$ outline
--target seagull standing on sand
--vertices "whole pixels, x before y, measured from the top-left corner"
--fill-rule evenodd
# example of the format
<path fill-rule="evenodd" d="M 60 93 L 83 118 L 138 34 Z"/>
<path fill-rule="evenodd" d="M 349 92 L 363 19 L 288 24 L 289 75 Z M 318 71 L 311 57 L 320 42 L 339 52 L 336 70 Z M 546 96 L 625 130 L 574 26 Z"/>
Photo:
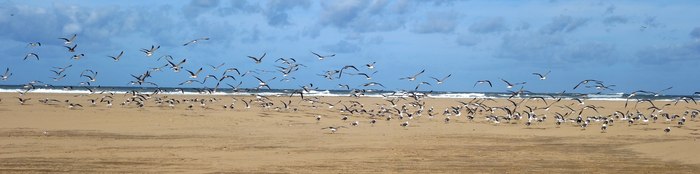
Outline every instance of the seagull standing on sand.
<path fill-rule="evenodd" d="M 664 131 L 667 135 L 671 130 L 671 129 L 672 128 L 668 127 L 664 129 Z"/>

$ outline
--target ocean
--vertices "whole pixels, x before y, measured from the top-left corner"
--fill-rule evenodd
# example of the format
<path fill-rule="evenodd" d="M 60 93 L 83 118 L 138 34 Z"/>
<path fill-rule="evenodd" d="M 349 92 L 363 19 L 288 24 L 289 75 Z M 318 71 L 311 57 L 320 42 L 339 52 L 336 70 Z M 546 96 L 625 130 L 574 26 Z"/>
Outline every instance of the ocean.
<path fill-rule="evenodd" d="M 240 96 L 251 95 L 276 96 L 289 95 L 300 89 L 240 89 L 235 91 L 231 88 L 218 88 L 215 92 L 213 88 L 192 88 L 154 87 L 136 87 L 114 86 L 102 86 L 98 87 L 90 86 L 35 86 L 34 89 L 29 90 L 29 93 L 45 93 L 68 94 L 98 94 L 111 93 L 122 94 L 134 91 L 146 93 L 152 93 L 158 90 L 160 94 L 177 95 L 223 95 Z M 571 93 L 524 93 L 511 98 L 518 98 L 543 97 L 546 99 L 560 98 L 567 99 L 572 99 L 577 98 L 589 100 L 598 100 L 621 101 L 627 100 L 630 94 L 622 93 L 609 93 L 593 94 Z M 512 93 L 506 92 L 475 92 L 453 91 L 417 91 L 432 98 L 454 98 L 458 99 L 479 98 L 507 99 L 512 97 Z M 303 91 L 305 96 L 351 96 L 352 90 L 316 90 Z M 406 91 L 368 90 L 363 92 L 363 97 L 408 96 L 410 92 Z M 638 94 L 633 97 L 635 99 L 645 99 L 667 101 L 671 101 L 683 96 L 677 95 L 658 95 Z M 26 91 L 25 86 L 21 85 L 0 85 L 0 93 L 12 93 Z"/>

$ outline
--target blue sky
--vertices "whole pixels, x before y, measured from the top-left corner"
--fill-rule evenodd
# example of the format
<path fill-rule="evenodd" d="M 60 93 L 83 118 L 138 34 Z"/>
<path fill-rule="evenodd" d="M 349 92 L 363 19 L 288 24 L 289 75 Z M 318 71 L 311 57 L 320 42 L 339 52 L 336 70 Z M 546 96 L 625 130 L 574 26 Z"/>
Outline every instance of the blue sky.
<path fill-rule="evenodd" d="M 524 88 L 534 92 L 551 92 L 568 91 L 580 81 L 586 79 L 602 80 L 608 85 L 616 85 L 613 92 L 630 92 L 636 90 L 656 91 L 673 86 L 669 93 L 684 94 L 700 91 L 697 67 L 700 62 L 700 1 L 469 1 L 447 0 L 415 1 L 355 0 L 339 1 L 277 0 L 273 1 L 217 0 L 169 1 L 23 1 L 0 1 L 0 41 L 5 46 L 0 49 L 1 69 L 10 68 L 14 75 L 0 84 L 22 84 L 36 79 L 56 85 L 75 85 L 87 79 L 78 75 L 86 68 L 100 72 L 94 85 L 123 86 L 133 79 L 129 74 L 140 74 L 152 67 L 164 65 L 165 61 L 155 61 L 160 56 L 168 54 L 179 60 L 186 58 L 185 69 L 205 68 L 199 80 L 207 74 L 221 75 L 221 69 L 215 72 L 206 66 L 226 63 L 223 69 L 234 67 L 243 70 L 274 70 L 277 57 L 294 58 L 306 66 L 291 74 L 296 80 L 280 83 L 281 73 L 263 73 L 258 75 L 265 80 L 277 76 L 277 80 L 269 82 L 273 88 L 295 88 L 310 83 L 324 89 L 338 89 L 337 84 L 350 84 L 353 88 L 369 81 L 359 76 L 345 76 L 341 79 L 326 80 L 316 74 L 354 64 L 363 72 L 372 73 L 363 65 L 376 61 L 376 73 L 372 80 L 384 84 L 388 90 L 413 89 L 421 80 L 434 84 L 421 90 L 458 91 L 507 91 L 499 77 L 514 82 L 528 81 Z M 170 70 L 153 73 L 152 81 L 162 86 L 175 86 L 189 78 L 186 72 L 175 73 Z M 78 34 L 76 53 L 85 53 L 85 57 L 74 61 L 59 37 L 68 37 L 74 33 Z M 63 81 L 53 82 L 50 67 L 74 64 Z M 228 79 L 225 83 L 236 84 L 243 80 L 243 87 L 255 87 L 258 81 L 247 75 L 235 81 Z M 138 50 L 153 45 L 162 46 L 153 57 L 147 57 Z M 309 51 L 338 55 L 320 62 Z M 398 79 L 416 73 L 423 69 L 427 70 L 414 82 Z M 256 64 L 245 56 L 257 56 L 268 53 L 262 64 Z M 492 80 L 495 87 L 473 86 L 476 80 Z M 183 42 L 209 36 L 210 40 L 183 47 Z M 530 73 L 552 71 L 547 80 L 542 81 Z M 437 86 L 430 76 L 441 78 L 449 74 L 453 75 L 443 84 Z M 21 59 L 31 51 L 41 56 L 41 61 Z M 107 55 L 113 56 L 124 50 L 125 54 L 119 62 L 112 61 Z M 29 42 L 42 42 L 42 47 L 27 48 Z M 586 88 L 574 92 L 597 92 Z M 204 87 L 197 84 L 182 87 Z M 215 83 L 206 83 L 211 88 Z"/>

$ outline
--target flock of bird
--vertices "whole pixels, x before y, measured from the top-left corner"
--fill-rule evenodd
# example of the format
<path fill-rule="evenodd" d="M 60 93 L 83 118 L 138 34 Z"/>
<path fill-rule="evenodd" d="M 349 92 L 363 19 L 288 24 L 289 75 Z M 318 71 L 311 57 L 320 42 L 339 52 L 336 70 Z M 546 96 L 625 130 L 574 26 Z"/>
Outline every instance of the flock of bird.
<path fill-rule="evenodd" d="M 176 99 L 163 94 L 166 90 L 151 80 L 155 72 L 160 72 L 167 68 L 176 73 L 184 70 L 188 73 L 186 79 L 178 85 L 197 84 L 204 84 L 211 79 L 215 81 L 214 87 L 197 89 L 201 93 L 212 93 L 223 89 L 224 83 L 233 92 L 254 91 L 262 89 L 273 89 L 269 83 L 278 78 L 282 81 L 291 81 L 297 79 L 290 75 L 307 66 L 293 58 L 279 58 L 274 60 L 276 69 L 272 70 L 259 69 L 243 71 L 235 67 L 228 67 L 223 63 L 192 69 L 183 68 L 189 63 L 187 59 L 177 60 L 170 55 L 162 55 L 156 61 L 165 65 L 145 70 L 143 74 L 131 75 L 130 85 L 156 87 L 155 91 L 143 91 L 133 90 L 125 93 L 125 101 L 116 101 L 115 93 L 110 91 L 101 91 L 93 85 L 98 79 L 98 72 L 90 69 L 82 70 L 78 77 L 85 80 L 78 85 L 90 91 L 88 97 L 101 96 L 87 100 L 88 105 L 94 107 L 104 104 L 105 107 L 112 107 L 115 102 L 126 108 L 143 108 L 147 106 L 162 107 L 175 109 L 183 107 L 189 111 L 197 108 L 214 109 L 217 104 L 225 110 L 238 110 L 238 101 L 243 102 L 243 109 L 259 108 L 265 111 L 292 112 L 326 109 L 338 113 L 343 121 L 348 121 L 348 125 L 323 127 L 334 133 L 340 129 L 360 126 L 360 121 L 349 121 L 351 117 L 355 119 L 367 119 L 369 124 L 374 125 L 380 120 L 391 121 L 396 119 L 401 120 L 399 126 L 409 128 L 411 120 L 425 118 L 432 120 L 438 119 L 448 123 L 463 116 L 469 121 L 498 125 L 504 123 L 521 123 L 526 127 L 547 122 L 550 115 L 556 127 L 567 124 L 585 129 L 594 124 L 600 125 L 601 132 L 605 132 L 618 121 L 623 121 L 629 126 L 654 123 L 676 124 L 679 128 L 691 120 L 695 120 L 700 112 L 696 107 L 688 107 L 697 105 L 693 96 L 700 93 L 678 97 L 672 101 L 661 104 L 654 100 L 638 97 L 643 95 L 650 96 L 659 96 L 672 87 L 657 91 L 638 90 L 629 94 L 623 110 L 606 113 L 599 111 L 603 106 L 584 104 L 589 94 L 562 92 L 558 95 L 538 96 L 524 88 L 527 82 L 517 82 L 499 79 L 511 95 L 499 102 L 491 98 L 473 98 L 468 101 L 460 101 L 450 106 L 428 106 L 425 99 L 430 98 L 432 93 L 419 88 L 424 85 L 430 86 L 446 83 L 453 74 L 437 77 L 429 77 L 432 81 L 422 81 L 425 69 L 397 79 L 416 84 L 414 89 L 381 94 L 384 102 L 369 104 L 353 100 L 341 101 L 329 101 L 335 99 L 318 96 L 308 96 L 309 91 L 318 89 L 312 83 L 287 91 L 287 96 L 271 97 L 252 92 L 253 98 L 232 96 L 232 102 L 224 104 L 224 100 L 216 97 L 201 97 Z M 382 84 L 373 80 L 377 61 L 360 66 L 348 65 L 316 74 L 326 80 L 339 80 L 345 75 L 362 77 L 368 81 L 358 85 L 338 84 L 339 88 L 349 91 L 348 96 L 358 98 L 378 87 L 387 88 Z M 73 60 L 78 60 L 85 55 L 78 46 L 77 33 L 71 36 L 59 38 Z M 28 104 L 32 99 L 22 97 L 36 88 L 51 87 L 50 83 L 35 80 L 27 82 L 17 98 L 20 105 Z M 596 89 L 601 93 L 616 87 L 600 80 L 586 79 L 575 85 L 572 90 L 582 87 Z M 58 99 L 45 98 L 38 101 L 42 104 L 64 106 L 71 109 L 81 109 L 85 103 Z M 60 81 L 67 77 L 67 71 L 72 65 L 51 68 L 53 81 Z M 43 45 L 39 42 L 31 42 L 26 45 L 31 49 L 24 57 L 24 61 L 40 60 L 40 55 L 31 51 Z M 246 57 L 255 64 L 269 63 L 267 52 Z M 160 46 L 152 45 L 139 50 L 146 57 L 151 57 L 159 53 Z M 247 89 L 241 88 L 245 76 L 257 80 L 256 87 Z M 320 54 L 311 50 L 310 55 L 322 61 L 334 58 L 336 54 Z M 678 103 L 686 103 L 683 113 L 669 113 L 667 108 L 676 107 Z M 483 86 L 494 87 L 494 82 L 485 79 L 476 81 L 472 87 Z M 210 40 L 207 36 L 181 44 L 185 47 Z M 120 50 L 115 56 L 106 56 L 106 60 L 120 61 L 126 51 Z M 8 66 L 0 78 L 6 82 L 14 74 Z M 531 74 L 540 80 L 546 80 L 551 71 Z M 261 79 L 261 74 L 273 74 L 272 78 Z M 289 98 L 296 95 L 301 98 L 295 103 Z M 239 81 L 238 85 L 230 85 L 228 81 Z M 321 123 L 323 116 L 318 115 L 315 120 Z M 672 126 L 668 126 L 664 131 L 669 134 Z M 183 88 L 174 88 L 175 91 L 185 92 Z M 211 74 L 220 70 L 224 70 L 219 74 Z M 563 97 L 565 93 L 573 97 Z"/>

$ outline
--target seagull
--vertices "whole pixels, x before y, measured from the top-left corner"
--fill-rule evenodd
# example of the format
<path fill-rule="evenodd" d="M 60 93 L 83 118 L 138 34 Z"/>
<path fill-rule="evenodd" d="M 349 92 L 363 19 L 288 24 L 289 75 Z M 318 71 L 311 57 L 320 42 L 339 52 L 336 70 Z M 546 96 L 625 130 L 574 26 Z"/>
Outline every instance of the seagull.
<path fill-rule="evenodd" d="M 19 101 L 20 104 L 23 105 L 28 101 L 32 99 L 30 98 L 23 98 L 17 97 Z"/>
<path fill-rule="evenodd" d="M 77 36 L 77 34 L 74 34 L 70 39 L 66 38 L 58 38 L 63 40 L 65 41 L 64 43 L 65 45 L 69 45 L 72 44 Z"/>
<path fill-rule="evenodd" d="M 78 55 L 74 55 L 73 54 L 72 59 L 77 60 L 78 60 L 82 57 L 86 55 L 82 54 L 76 54 Z"/>
<path fill-rule="evenodd" d="M 358 126 L 359 125 L 359 121 L 354 121 L 356 122 L 352 122 L 351 125 L 352 126 Z"/>
<path fill-rule="evenodd" d="M 211 38 L 206 37 L 195 39 L 193 40 L 183 44 L 183 46 L 186 46 L 190 44 L 194 44 L 200 41 L 204 40 L 208 40 Z"/>
<path fill-rule="evenodd" d="M 89 78 L 90 83 L 91 82 L 95 82 L 96 80 L 97 72 L 94 72 L 92 76 L 88 75 L 81 75 L 81 77 L 85 77 Z"/>
<path fill-rule="evenodd" d="M 34 47 L 41 46 L 41 43 L 39 42 L 31 42 L 27 44 L 27 47 Z"/>
<path fill-rule="evenodd" d="M 332 132 L 330 133 L 335 133 L 338 129 L 342 128 L 346 128 L 345 126 L 341 126 L 337 127 L 333 126 L 328 126 L 330 127 L 325 127 L 321 129 L 328 129 Z"/>
<path fill-rule="evenodd" d="M 38 61 L 39 60 L 39 56 L 37 54 L 33 53 L 29 53 L 27 54 L 26 54 L 23 60 L 26 60 L 31 56 L 35 57 Z"/>
<path fill-rule="evenodd" d="M 400 126 L 404 127 L 404 128 L 408 126 L 409 126 L 409 122 L 407 121 L 405 122 L 400 124 Z"/>
<path fill-rule="evenodd" d="M 269 88 L 267 89 L 271 89 L 269 85 L 267 83 L 256 76 L 254 76 L 259 82 L 259 86 L 256 88 L 260 89 L 264 87 Z"/>
<path fill-rule="evenodd" d="M 167 60 L 171 67 L 172 70 L 173 68 L 174 72 L 179 72 L 181 69 L 182 68 L 181 65 L 186 62 L 186 59 L 183 59 L 182 61 L 177 64 L 174 63 L 169 60 Z"/>
<path fill-rule="evenodd" d="M 57 77 L 53 77 L 54 82 L 55 81 L 59 81 L 63 78 L 67 76 L 64 74 L 64 75 Z"/>
<path fill-rule="evenodd" d="M 375 82 L 368 82 L 370 83 L 366 83 L 362 85 L 366 87 L 371 86 L 376 86 L 374 85 L 380 86 L 384 88 L 386 88 L 385 86 L 379 83 Z"/>
<path fill-rule="evenodd" d="M 217 71 L 217 69 L 223 66 L 224 64 L 225 66 L 225 63 L 221 63 L 221 64 L 217 66 L 214 66 L 210 64 L 207 65 L 209 66 L 214 70 L 212 71 Z"/>
<path fill-rule="evenodd" d="M 372 62 L 374 63 L 366 64 L 366 67 L 369 69 L 374 69 L 376 62 Z"/>
<path fill-rule="evenodd" d="M 324 60 L 326 58 L 334 57 L 335 55 L 336 54 L 326 55 L 321 55 L 312 51 L 311 52 L 311 53 L 318 57 L 319 60 Z"/>
<path fill-rule="evenodd" d="M 190 78 L 194 78 L 195 79 L 197 78 L 199 73 L 204 69 L 201 68 L 195 72 L 189 71 L 191 70 L 185 70 L 189 72 L 190 76 Z"/>
<path fill-rule="evenodd" d="M 3 81 L 6 81 L 11 75 L 12 77 L 12 73 L 10 72 L 9 71 L 9 67 L 8 67 L 0 79 Z"/>
<path fill-rule="evenodd" d="M 603 124 L 601 128 L 602 133 L 605 133 L 607 130 L 607 124 Z"/>
<path fill-rule="evenodd" d="M 478 84 L 488 83 L 489 86 L 492 87 L 492 84 L 490 80 L 481 80 L 477 81 L 474 85 L 474 87 Z"/>
<path fill-rule="evenodd" d="M 443 83 L 447 78 L 451 77 L 451 74 L 449 74 L 449 75 L 441 79 L 440 79 L 433 77 L 429 77 L 431 78 L 435 80 L 436 80 L 438 85 Z"/>
<path fill-rule="evenodd" d="M 602 81 L 590 79 L 586 79 L 588 80 L 584 80 L 578 83 L 573 89 L 579 88 L 578 87 L 582 84 L 588 84 L 590 82 L 603 83 Z"/>
<path fill-rule="evenodd" d="M 68 49 L 69 52 L 75 52 L 75 47 L 76 49 L 77 45 L 76 43 L 73 47 L 65 46 L 64 47 Z"/>
<path fill-rule="evenodd" d="M 263 55 L 258 58 L 251 56 L 246 56 L 249 58 L 254 60 L 256 64 L 260 64 L 262 60 L 266 55 L 266 53 L 263 54 Z"/>
<path fill-rule="evenodd" d="M 502 79 L 501 79 L 503 82 L 507 84 L 507 88 L 509 88 L 509 89 L 517 85 L 519 85 L 526 84 L 526 82 L 514 83 L 514 84 L 507 81 L 508 80 Z"/>
<path fill-rule="evenodd" d="M 548 72 L 544 74 L 537 73 L 533 73 L 531 74 L 539 76 L 540 81 L 541 80 L 545 80 L 546 79 L 548 75 L 551 71 L 548 71 Z"/>
<path fill-rule="evenodd" d="M 190 84 L 193 82 L 196 82 L 202 84 L 203 84 L 203 82 L 196 80 L 188 80 L 184 82 L 183 82 L 177 85 Z"/>
<path fill-rule="evenodd" d="M 144 52 L 146 55 L 148 57 L 152 56 L 155 51 L 160 48 L 160 45 L 156 46 L 152 45 L 150 49 L 141 49 L 140 51 Z"/>
<path fill-rule="evenodd" d="M 338 78 L 341 78 L 342 75 L 344 70 L 347 69 L 351 68 L 357 71 L 359 71 L 355 66 L 351 65 L 347 65 L 345 66 L 339 70 L 339 74 Z"/>
<path fill-rule="evenodd" d="M 667 135 L 671 130 L 671 129 L 672 128 L 668 127 L 664 129 L 664 131 Z"/>
<path fill-rule="evenodd" d="M 425 72 L 424 68 L 423 70 L 416 74 L 412 76 L 401 78 L 398 80 L 402 80 L 406 79 L 410 81 L 412 81 L 416 80 L 416 77 L 421 74 Z"/>
<path fill-rule="evenodd" d="M 112 56 L 107 56 L 111 58 L 116 62 L 119 61 L 121 57 L 124 53 L 124 51 L 121 51 L 116 57 Z"/>
<path fill-rule="evenodd" d="M 345 84 L 346 85 L 342 84 L 338 84 L 339 88 L 346 88 L 344 89 L 349 90 L 349 85 Z"/>

